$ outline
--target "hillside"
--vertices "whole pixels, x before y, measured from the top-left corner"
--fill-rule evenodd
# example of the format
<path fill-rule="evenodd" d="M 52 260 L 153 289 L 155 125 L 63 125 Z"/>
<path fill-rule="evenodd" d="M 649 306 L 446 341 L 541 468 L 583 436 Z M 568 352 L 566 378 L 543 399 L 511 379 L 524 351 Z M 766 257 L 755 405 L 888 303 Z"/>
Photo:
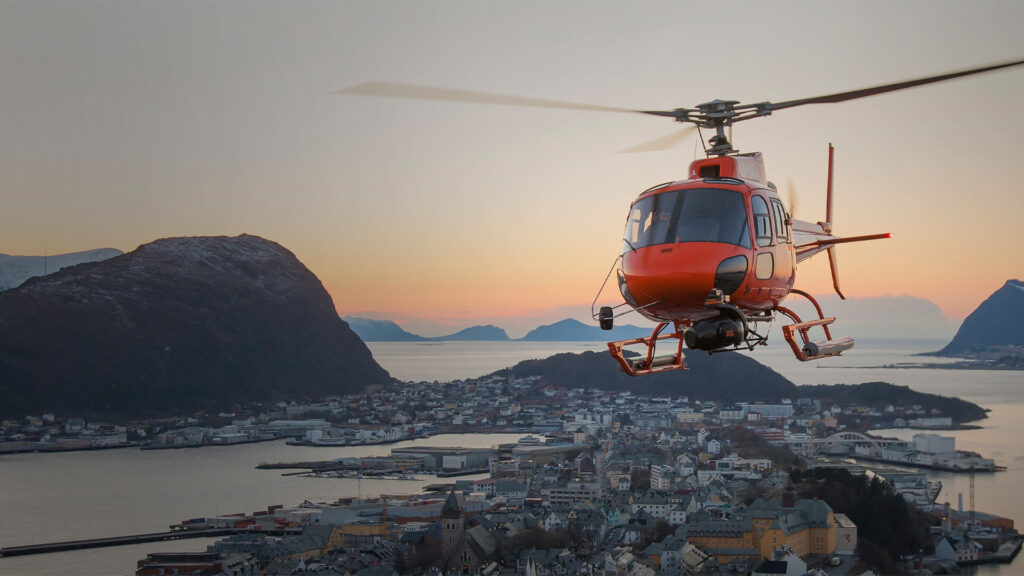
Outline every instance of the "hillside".
<path fill-rule="evenodd" d="M 918 392 L 911 389 L 907 386 L 899 386 L 883 382 L 869 382 L 856 385 L 820 385 L 800 387 L 800 396 L 821 400 L 824 405 L 836 404 L 842 406 L 856 404 L 883 412 L 888 405 L 899 406 L 920 405 L 925 411 L 938 410 L 942 415 L 951 417 L 954 423 L 958 424 L 987 418 L 987 410 L 976 404 L 957 398 Z"/>
<path fill-rule="evenodd" d="M 623 373 L 613 358 L 606 352 L 587 351 L 579 354 L 567 353 L 557 354 L 546 359 L 525 361 L 498 373 L 520 377 L 541 376 L 541 382 L 558 387 L 596 388 L 606 390 L 630 391 L 636 394 L 654 396 L 687 396 L 692 400 L 716 400 L 729 401 L 752 400 L 776 400 L 797 395 L 797 387 L 781 375 L 749 357 L 736 353 L 709 355 L 705 352 L 686 351 L 686 363 L 689 370 L 655 374 L 639 377 L 631 377 Z"/>
<path fill-rule="evenodd" d="M 18 417 L 37 412 L 133 416 L 177 414 L 244 403 L 349 393 L 392 380 L 372 358 L 367 348 L 337 315 L 332 302 L 319 280 L 287 250 L 277 244 L 251 235 L 235 237 L 169 238 L 146 244 L 130 253 L 104 261 L 75 266 L 0 293 L 0 415 Z"/>
<path fill-rule="evenodd" d="M 964 320 L 951 342 L 936 354 L 943 356 L 957 356 L 996 361 L 1017 359 L 1024 360 L 1024 282 L 1017 280 L 1008 280 L 1003 286 L 984 301 Z"/>

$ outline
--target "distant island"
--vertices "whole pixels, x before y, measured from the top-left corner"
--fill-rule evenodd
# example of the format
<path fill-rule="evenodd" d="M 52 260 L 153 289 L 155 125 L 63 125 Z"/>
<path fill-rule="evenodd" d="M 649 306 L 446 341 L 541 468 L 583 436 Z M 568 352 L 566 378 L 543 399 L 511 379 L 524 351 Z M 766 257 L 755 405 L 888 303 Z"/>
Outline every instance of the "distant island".
<path fill-rule="evenodd" d="M 987 410 L 976 404 L 961 399 L 914 391 L 908 387 L 881 382 L 872 382 L 855 385 L 832 385 L 798 386 L 770 368 L 747 356 L 735 354 L 710 354 L 696 351 L 687 351 L 685 360 L 690 370 L 661 373 L 640 377 L 630 377 L 621 372 L 613 359 L 606 353 L 588 351 L 581 353 L 563 353 L 539 360 L 526 360 L 492 375 L 518 378 L 537 377 L 539 387 L 590 388 L 607 391 L 629 392 L 639 396 L 704 398 L 726 403 L 743 402 L 777 402 L 785 398 L 807 398 L 820 402 L 823 406 L 856 404 L 874 410 L 882 421 L 890 405 L 918 405 L 923 415 L 934 411 L 950 418 L 951 426 L 986 418 Z M 874 419 L 869 414 L 863 420 L 849 425 L 867 429 Z"/>
<path fill-rule="evenodd" d="M 433 337 L 426 337 L 408 332 L 392 321 L 349 316 L 341 317 L 364 342 L 496 341 L 565 342 L 578 342 L 622 340 L 650 336 L 653 329 L 631 325 L 616 326 L 612 331 L 602 331 L 598 325 L 588 325 L 574 319 L 566 319 L 550 324 L 537 327 L 520 339 L 512 340 L 503 329 L 492 325 L 470 327 L 448 335 Z"/>
<path fill-rule="evenodd" d="M 473 326 L 448 335 L 437 337 L 426 337 L 408 332 L 392 321 L 349 316 L 341 317 L 357 335 L 365 342 L 419 342 L 442 341 L 511 341 L 509 337 L 503 329 L 493 325 Z"/>

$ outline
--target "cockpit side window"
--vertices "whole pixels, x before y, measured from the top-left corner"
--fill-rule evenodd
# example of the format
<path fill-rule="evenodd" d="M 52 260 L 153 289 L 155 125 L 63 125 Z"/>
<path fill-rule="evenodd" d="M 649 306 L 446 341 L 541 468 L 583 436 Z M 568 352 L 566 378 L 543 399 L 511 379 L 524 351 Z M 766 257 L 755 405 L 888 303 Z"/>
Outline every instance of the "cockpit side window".
<path fill-rule="evenodd" d="M 772 234 L 772 225 L 770 213 L 768 206 L 763 197 L 755 194 L 751 196 L 751 206 L 754 223 L 755 237 L 758 246 L 771 246 L 773 237 Z"/>
<path fill-rule="evenodd" d="M 631 249 L 660 244 L 683 242 L 718 242 L 750 247 L 746 213 L 742 194 L 735 191 L 719 189 L 692 189 L 664 192 L 649 196 L 638 201 L 633 205 L 624 236 L 623 253 Z"/>
<path fill-rule="evenodd" d="M 785 241 L 788 239 L 787 220 L 787 215 L 781 202 L 773 198 L 771 201 L 775 219 L 775 227 L 776 237 L 781 241 Z"/>

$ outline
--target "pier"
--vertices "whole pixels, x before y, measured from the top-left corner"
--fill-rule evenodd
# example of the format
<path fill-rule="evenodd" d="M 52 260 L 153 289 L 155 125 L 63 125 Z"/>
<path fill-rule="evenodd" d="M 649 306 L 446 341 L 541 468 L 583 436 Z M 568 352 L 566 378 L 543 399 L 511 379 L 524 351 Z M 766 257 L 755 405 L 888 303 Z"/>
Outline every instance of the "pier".
<path fill-rule="evenodd" d="M 152 533 L 49 543 L 6 547 L 0 549 L 0 558 L 5 557 L 39 554 L 82 549 L 136 544 L 150 542 L 194 538 L 227 536 L 242 533 L 257 533 L 269 535 L 282 535 L 299 533 L 299 530 L 257 530 L 230 528 L 216 528 L 200 530 L 177 530 L 166 532 Z"/>

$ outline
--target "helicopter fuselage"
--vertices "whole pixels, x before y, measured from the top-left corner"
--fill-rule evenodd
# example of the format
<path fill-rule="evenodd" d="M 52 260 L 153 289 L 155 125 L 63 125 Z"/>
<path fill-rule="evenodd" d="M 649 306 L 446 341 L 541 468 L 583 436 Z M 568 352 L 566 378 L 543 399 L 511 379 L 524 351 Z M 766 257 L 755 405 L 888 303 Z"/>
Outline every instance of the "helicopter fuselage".
<path fill-rule="evenodd" d="M 714 288 L 720 289 L 731 304 L 748 314 L 771 311 L 789 295 L 795 281 L 796 255 L 793 244 L 792 223 L 778 195 L 764 178 L 763 162 L 760 154 L 704 158 L 691 163 L 688 179 L 656 186 L 644 192 L 632 203 L 627 221 L 618 276 L 620 291 L 627 302 L 644 316 L 659 322 L 678 322 L 688 325 L 720 314 L 704 302 Z"/>

